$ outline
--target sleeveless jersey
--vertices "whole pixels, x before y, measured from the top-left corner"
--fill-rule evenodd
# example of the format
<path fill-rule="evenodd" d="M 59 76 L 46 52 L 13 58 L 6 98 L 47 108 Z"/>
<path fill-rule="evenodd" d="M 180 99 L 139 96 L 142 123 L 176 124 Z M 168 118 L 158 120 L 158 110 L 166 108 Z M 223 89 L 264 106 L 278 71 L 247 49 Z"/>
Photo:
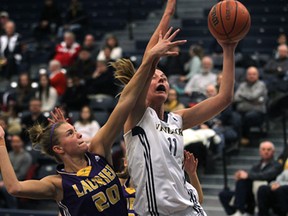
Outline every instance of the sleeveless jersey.
<path fill-rule="evenodd" d="M 134 205 L 135 211 L 140 215 L 178 215 L 180 211 L 184 211 L 189 207 L 193 209 L 191 215 L 200 216 L 206 215 L 198 200 L 198 195 L 196 189 L 185 180 L 183 167 L 184 153 L 182 126 L 182 120 L 181 116 L 171 113 L 165 113 L 165 121 L 159 119 L 156 113 L 152 108 L 148 107 L 139 123 L 131 130 L 124 135 L 127 151 L 128 169 L 136 189 L 136 197 Z"/>
<path fill-rule="evenodd" d="M 88 161 L 88 166 L 80 170 L 76 173 L 69 173 L 64 171 L 62 164 L 57 167 L 57 172 L 62 176 L 63 196 L 63 200 L 58 203 L 60 211 L 63 216 L 90 216 L 94 215 L 105 216 L 112 216 L 116 215 L 123 216 L 127 216 L 126 200 L 123 196 L 122 189 L 119 180 L 114 171 L 108 163 L 103 157 L 89 153 L 86 153 L 86 157 Z"/>
<path fill-rule="evenodd" d="M 125 181 L 125 182 L 123 186 L 122 185 L 123 193 L 123 194 L 126 199 L 128 212 L 128 216 L 137 216 L 137 215 L 134 210 L 135 191 L 135 189 L 131 187 L 129 187 L 130 177 Z"/>

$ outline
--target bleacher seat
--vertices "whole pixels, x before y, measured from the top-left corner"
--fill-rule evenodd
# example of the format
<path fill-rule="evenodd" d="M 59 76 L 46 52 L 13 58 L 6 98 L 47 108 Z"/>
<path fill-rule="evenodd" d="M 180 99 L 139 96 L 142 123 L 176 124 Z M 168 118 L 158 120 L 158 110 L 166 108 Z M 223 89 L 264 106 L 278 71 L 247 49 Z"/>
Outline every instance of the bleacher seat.
<path fill-rule="evenodd" d="M 93 114 L 94 112 L 94 117 L 96 121 L 100 124 L 101 127 L 105 124 L 108 119 L 110 114 L 108 112 L 104 111 L 94 111 Z"/>

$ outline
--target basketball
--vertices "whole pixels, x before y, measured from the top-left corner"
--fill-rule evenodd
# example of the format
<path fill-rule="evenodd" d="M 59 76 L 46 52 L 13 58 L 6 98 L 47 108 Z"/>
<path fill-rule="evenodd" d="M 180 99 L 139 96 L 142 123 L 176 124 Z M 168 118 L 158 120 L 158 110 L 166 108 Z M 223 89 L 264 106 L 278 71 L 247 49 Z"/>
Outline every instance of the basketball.
<path fill-rule="evenodd" d="M 243 4 L 238 1 L 234 0 L 223 0 L 214 5 L 211 9 L 208 15 L 208 26 L 209 30 L 213 37 L 220 41 L 231 42 L 235 42 L 239 41 L 244 38 L 250 29 L 251 21 L 250 15 L 248 10 Z"/>

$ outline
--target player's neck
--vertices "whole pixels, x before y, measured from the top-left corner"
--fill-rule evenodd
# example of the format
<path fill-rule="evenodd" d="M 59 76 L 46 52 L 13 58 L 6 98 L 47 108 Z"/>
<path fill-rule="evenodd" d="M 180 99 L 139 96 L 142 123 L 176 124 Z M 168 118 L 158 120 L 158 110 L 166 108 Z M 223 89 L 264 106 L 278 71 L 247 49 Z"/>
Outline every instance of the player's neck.
<path fill-rule="evenodd" d="M 67 157 L 65 161 L 64 159 L 64 168 L 66 172 L 78 172 L 79 170 L 88 166 L 86 158 L 84 157 L 79 158 L 75 158 L 69 157 L 68 159 Z"/>
<path fill-rule="evenodd" d="M 160 104 L 154 105 L 156 104 L 150 104 L 150 107 L 156 111 L 154 112 L 156 112 L 159 119 L 163 120 L 164 118 L 164 106 L 163 104 L 159 105 Z"/>

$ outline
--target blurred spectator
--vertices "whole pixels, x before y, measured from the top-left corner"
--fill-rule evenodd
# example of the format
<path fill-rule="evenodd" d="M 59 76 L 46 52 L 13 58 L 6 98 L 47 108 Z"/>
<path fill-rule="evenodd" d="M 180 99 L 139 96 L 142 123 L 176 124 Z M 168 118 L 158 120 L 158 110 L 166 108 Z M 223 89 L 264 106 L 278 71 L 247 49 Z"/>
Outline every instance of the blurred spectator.
<path fill-rule="evenodd" d="M 252 166 L 252 167 L 249 171 L 241 170 L 236 171 L 234 176 L 236 183 L 235 191 L 224 190 L 220 192 L 219 196 L 222 204 L 225 210 L 228 215 L 232 215 L 238 216 L 243 215 L 246 213 L 253 215 L 255 206 L 255 201 L 252 188 L 253 188 L 253 182 L 258 181 L 265 181 L 268 183 L 275 179 L 277 175 L 281 172 L 282 168 L 281 164 L 274 160 L 274 156 L 275 148 L 273 143 L 269 141 L 264 141 L 260 144 L 259 148 L 260 162 Z M 234 203 L 231 205 L 230 203 L 233 196 L 234 196 Z"/>
<path fill-rule="evenodd" d="M 44 73 L 39 75 L 39 85 L 38 89 L 36 93 L 36 97 L 41 100 L 41 105 L 42 103 L 41 110 L 43 112 L 48 111 L 52 111 L 55 106 L 56 106 L 58 99 L 58 95 L 56 89 L 50 85 L 50 82 L 49 77 L 47 73 Z"/>
<path fill-rule="evenodd" d="M 61 64 L 59 61 L 55 60 L 51 60 L 49 63 L 49 73 L 50 71 L 49 78 L 51 86 L 55 88 L 57 92 L 58 96 L 62 96 L 65 92 L 67 87 L 66 75 L 63 73 L 62 69 Z"/>
<path fill-rule="evenodd" d="M 285 93 L 287 93 L 288 89 L 288 46 L 285 44 L 281 44 L 283 45 L 279 45 L 277 51 L 278 56 L 279 57 L 270 59 L 264 67 L 264 72 L 268 75 L 265 79 L 266 82 L 268 87 L 269 93 L 274 94 L 278 92 Z"/>
<path fill-rule="evenodd" d="M 61 24 L 62 23 L 61 16 L 60 12 L 54 0 L 44 0 L 44 5 L 41 12 L 39 21 L 36 26 L 34 30 L 34 36 L 35 38 L 38 42 L 41 47 L 41 43 L 45 43 L 47 39 L 48 40 L 51 40 L 57 32 L 58 28 Z"/>
<path fill-rule="evenodd" d="M 89 18 L 80 1 L 76 0 L 71 0 L 67 10 L 64 16 L 64 25 L 60 27 L 58 33 L 58 37 L 61 38 L 63 34 L 63 32 L 68 31 L 70 31 L 77 35 L 77 38 L 81 39 L 82 40 L 89 27 Z"/>
<path fill-rule="evenodd" d="M 31 84 L 31 80 L 29 74 L 25 72 L 26 73 L 21 73 L 18 78 L 17 88 L 11 90 L 9 95 L 8 98 L 8 104 L 10 100 L 12 100 L 16 102 L 16 106 L 20 109 L 18 110 L 21 111 L 28 110 L 30 98 L 35 97 L 35 89 L 32 88 Z"/>
<path fill-rule="evenodd" d="M 3 111 L 3 117 L 6 117 L 7 119 L 7 130 L 8 134 L 12 135 L 16 134 L 20 134 L 22 129 L 21 128 L 21 120 L 19 116 L 19 109 L 15 101 L 14 100 L 10 100 L 7 105 L 6 111 Z"/>
<path fill-rule="evenodd" d="M 184 69 L 184 65 L 187 61 L 189 58 L 189 56 L 181 50 L 179 46 L 176 46 L 171 49 L 172 52 L 176 52 L 180 53 L 176 56 L 170 56 L 163 58 L 162 59 L 160 62 L 160 67 L 164 72 L 165 70 L 165 74 L 169 79 L 169 83 L 175 83 L 171 80 L 175 79 L 175 75 L 177 79 L 178 82 L 179 77 L 185 75 L 186 73 Z"/>
<path fill-rule="evenodd" d="M 87 85 L 88 94 L 105 94 L 114 96 L 116 95 L 118 90 L 118 86 L 115 83 L 114 76 L 114 72 L 112 67 L 108 67 L 106 62 L 104 61 L 97 61 L 97 66 L 92 76 L 92 79 L 87 80 L 86 87 Z"/>
<path fill-rule="evenodd" d="M 85 85 L 82 83 L 80 81 L 79 77 L 75 76 L 77 77 L 68 77 L 67 82 L 67 88 L 64 94 L 61 99 L 61 104 L 63 104 L 71 110 L 73 111 L 77 110 L 79 111 L 82 106 L 88 104 L 89 101 L 87 97 L 87 85 Z"/>
<path fill-rule="evenodd" d="M 217 77 L 215 73 L 213 73 L 213 61 L 211 57 L 207 56 L 204 56 L 202 60 L 201 70 L 199 74 L 197 74 L 192 77 L 191 78 L 186 85 L 184 90 L 186 94 L 192 95 L 192 92 L 197 92 L 201 93 L 205 95 L 206 93 L 206 88 L 209 84 L 216 85 L 216 77 Z"/>
<path fill-rule="evenodd" d="M 281 174 L 277 176 L 276 180 L 272 182 L 268 185 L 263 185 L 259 187 L 257 194 L 258 206 L 259 212 L 258 216 L 269 216 L 269 210 L 271 207 L 274 211 L 276 215 L 282 216 L 286 216 L 288 212 L 288 169 L 284 169 Z"/>
<path fill-rule="evenodd" d="M 235 93 L 234 99 L 234 103 L 236 108 L 236 111 L 240 113 L 242 117 L 242 135 L 241 144 L 245 145 L 249 144 L 249 131 L 252 126 L 256 126 L 261 127 L 265 119 L 267 105 L 266 105 L 268 93 L 265 83 L 259 79 L 259 70 L 255 67 L 249 67 L 246 72 L 246 81 L 242 82 L 239 86 Z"/>
<path fill-rule="evenodd" d="M 10 135 L 7 130 L 8 123 L 8 119 L 7 116 L 3 115 L 0 115 L 0 124 L 3 129 L 5 132 L 5 137 L 4 137 L 6 142 L 7 142 L 6 146 L 8 151 L 12 150 L 11 149 L 10 136 Z"/>
<path fill-rule="evenodd" d="M 9 16 L 8 12 L 4 11 L 1 11 L 0 14 L 0 36 L 4 34 L 5 34 L 5 28 L 4 28 L 6 24 L 9 20 Z"/>
<path fill-rule="evenodd" d="M 167 101 L 164 104 L 164 110 L 168 112 L 171 112 L 176 111 L 182 109 L 186 108 L 185 107 L 180 101 L 179 103 L 177 91 L 175 89 L 171 88 L 170 88 L 168 95 Z"/>
<path fill-rule="evenodd" d="M 81 108 L 79 119 L 74 123 L 74 126 L 77 132 L 81 133 L 82 135 L 83 140 L 88 144 L 90 144 L 91 141 L 94 136 L 100 128 L 100 126 L 99 124 L 94 118 L 93 112 L 91 108 L 87 105 L 86 105 Z"/>
<path fill-rule="evenodd" d="M 3 77 L 9 79 L 14 75 L 18 75 L 18 71 L 19 63 L 20 65 L 22 59 L 21 48 L 21 35 L 14 30 L 16 30 L 15 23 L 11 21 L 7 21 L 4 27 L 5 33 L 0 38 L 0 71 L 1 77 Z"/>
<path fill-rule="evenodd" d="M 231 105 L 226 108 L 220 113 L 205 123 L 208 127 L 212 129 L 221 137 L 223 141 L 222 146 L 220 145 L 217 146 L 216 145 L 217 149 L 212 149 L 213 152 L 222 154 L 222 151 L 221 151 L 224 146 L 228 148 L 230 146 L 240 138 L 241 124 L 241 117 L 238 113 L 233 111 L 232 107 Z M 206 95 L 209 99 L 209 97 L 215 97 L 218 92 L 217 88 L 213 85 L 208 85 L 206 89 Z"/>
<path fill-rule="evenodd" d="M 79 44 L 75 41 L 75 37 L 74 33 L 70 32 L 65 32 L 64 35 L 64 40 L 60 43 L 56 45 L 54 59 L 59 61 L 64 68 L 67 68 L 73 64 L 77 57 L 81 48 Z"/>
<path fill-rule="evenodd" d="M 190 79 L 196 74 L 200 73 L 201 67 L 201 61 L 203 57 L 204 50 L 203 49 L 200 45 L 192 45 L 189 50 L 190 57 L 189 61 L 185 64 L 185 71 L 188 71 L 187 75 L 181 77 L 181 81 L 185 82 Z"/>
<path fill-rule="evenodd" d="M 29 139 L 28 134 L 26 130 L 33 126 L 36 122 L 39 122 L 41 124 L 48 125 L 48 121 L 47 119 L 41 111 L 41 107 L 42 105 L 40 100 L 36 98 L 32 98 L 29 103 L 29 112 L 23 114 L 22 118 L 21 116 L 22 135 L 23 138 L 25 142 L 29 142 Z"/>
<path fill-rule="evenodd" d="M 84 48 L 82 49 L 81 49 L 78 57 L 76 60 L 69 69 L 68 72 L 68 76 L 77 76 L 82 80 L 86 80 L 92 77 L 92 75 L 95 70 L 95 60 L 91 58 L 91 54 L 90 51 Z"/>
<path fill-rule="evenodd" d="M 116 60 L 122 57 L 122 49 L 119 45 L 117 37 L 111 34 L 106 37 L 105 44 L 102 50 L 101 49 L 97 57 L 98 62 L 99 61 L 107 61 L 104 49 L 105 47 L 109 47 L 111 50 L 110 58 L 113 60 Z"/>
<path fill-rule="evenodd" d="M 258 216 L 269 216 L 269 210 L 272 208 L 275 214 L 281 216 L 285 216 L 288 212 L 288 208 L 287 210 L 288 204 L 288 199 L 287 195 L 288 183 L 288 148 L 286 147 L 281 154 L 278 159 L 278 162 L 282 165 L 283 169 L 282 173 L 280 173 L 277 177 L 275 181 L 273 181 L 268 185 L 264 185 L 259 187 L 257 194 L 258 206 L 259 212 Z"/>
<path fill-rule="evenodd" d="M 83 49 L 85 49 L 89 51 L 91 55 L 91 59 L 94 61 L 95 61 L 99 52 L 98 48 L 96 44 L 94 36 L 91 34 L 87 34 L 85 37 L 82 45 Z"/>
<path fill-rule="evenodd" d="M 279 54 L 277 50 L 278 49 L 278 46 L 283 45 L 288 45 L 287 36 L 285 33 L 280 33 L 277 38 L 277 45 L 278 43 L 277 49 L 276 48 L 273 52 L 273 56 L 274 54 L 276 59 L 279 58 Z"/>
<path fill-rule="evenodd" d="M 20 136 L 18 135 L 13 135 L 11 138 L 11 145 L 12 149 L 9 153 L 9 157 L 14 170 L 17 177 L 19 181 L 25 180 L 28 170 L 30 167 L 32 163 L 32 158 L 30 154 L 24 149 L 24 143 Z M 17 198 L 12 196 L 8 193 L 6 189 L 3 181 L 1 176 L 0 185 L 0 190 L 1 196 L 3 196 L 5 200 L 6 207 L 9 208 L 17 208 L 18 204 L 17 203 Z"/>

